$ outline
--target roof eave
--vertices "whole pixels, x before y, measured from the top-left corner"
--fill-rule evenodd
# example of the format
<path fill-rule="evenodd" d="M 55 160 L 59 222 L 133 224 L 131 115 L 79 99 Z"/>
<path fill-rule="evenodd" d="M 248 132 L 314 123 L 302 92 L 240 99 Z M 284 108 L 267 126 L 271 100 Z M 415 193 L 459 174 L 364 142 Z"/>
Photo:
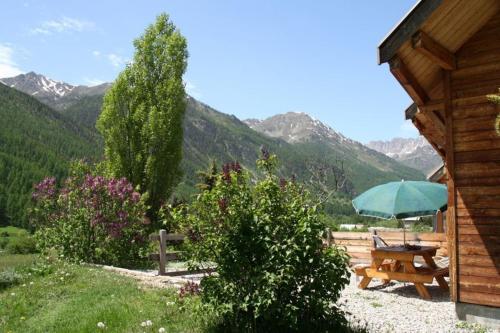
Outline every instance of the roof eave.
<path fill-rule="evenodd" d="M 428 18 L 441 4 L 444 0 L 419 0 L 402 19 L 387 35 L 381 42 L 377 48 L 378 62 L 379 65 L 389 61 L 396 53 L 402 45 L 405 42 L 414 35 Z"/>

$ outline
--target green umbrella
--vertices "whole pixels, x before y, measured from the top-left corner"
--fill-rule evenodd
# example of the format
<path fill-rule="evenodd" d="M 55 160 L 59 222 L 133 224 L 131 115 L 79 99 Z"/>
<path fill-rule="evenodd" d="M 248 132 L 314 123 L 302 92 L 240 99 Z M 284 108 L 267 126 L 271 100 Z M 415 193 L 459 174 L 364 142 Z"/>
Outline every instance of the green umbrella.
<path fill-rule="evenodd" d="M 387 219 L 402 219 L 406 218 L 433 215 L 439 210 L 444 211 L 447 207 L 447 189 L 445 185 L 423 181 L 403 181 L 397 182 L 393 182 L 373 187 L 355 198 L 352 203 L 357 213 L 362 215 Z"/>

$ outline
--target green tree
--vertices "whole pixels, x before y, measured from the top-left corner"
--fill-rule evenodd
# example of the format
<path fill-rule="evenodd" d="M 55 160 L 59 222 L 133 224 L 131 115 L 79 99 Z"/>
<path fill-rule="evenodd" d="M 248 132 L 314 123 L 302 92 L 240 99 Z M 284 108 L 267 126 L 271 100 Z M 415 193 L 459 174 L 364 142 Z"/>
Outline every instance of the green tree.
<path fill-rule="evenodd" d="M 135 52 L 133 60 L 119 76 L 104 98 L 103 111 L 97 122 L 97 127 L 104 137 L 106 158 L 109 170 L 114 177 L 126 177 L 146 195 L 149 208 L 149 215 L 154 221 L 162 202 L 168 199 L 181 177 L 180 164 L 182 157 L 183 130 L 182 126 L 186 105 L 186 94 L 182 77 L 186 69 L 188 56 L 186 40 L 165 14 L 157 16 L 156 22 L 148 27 L 143 35 L 134 41 Z"/>

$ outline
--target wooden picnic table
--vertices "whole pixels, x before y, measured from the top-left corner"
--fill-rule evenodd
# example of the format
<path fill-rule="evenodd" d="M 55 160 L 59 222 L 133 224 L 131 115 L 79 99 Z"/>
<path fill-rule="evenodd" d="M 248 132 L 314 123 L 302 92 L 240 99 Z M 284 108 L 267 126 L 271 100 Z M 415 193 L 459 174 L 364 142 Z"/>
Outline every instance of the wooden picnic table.
<path fill-rule="evenodd" d="M 432 283 L 435 278 L 440 287 L 445 290 L 450 290 L 444 276 L 448 274 L 448 267 L 444 268 L 439 268 L 435 263 L 433 258 L 436 254 L 438 247 L 422 246 L 417 249 L 410 249 L 404 246 L 388 246 L 390 247 L 378 248 L 371 250 L 372 262 L 370 266 L 363 266 L 355 268 L 356 274 L 364 277 L 357 287 L 362 289 L 366 288 L 373 278 L 383 279 L 384 283 L 388 283 L 393 280 L 413 283 L 421 297 L 425 299 L 432 299 L 424 283 Z M 415 257 L 423 257 L 426 267 L 415 267 Z"/>

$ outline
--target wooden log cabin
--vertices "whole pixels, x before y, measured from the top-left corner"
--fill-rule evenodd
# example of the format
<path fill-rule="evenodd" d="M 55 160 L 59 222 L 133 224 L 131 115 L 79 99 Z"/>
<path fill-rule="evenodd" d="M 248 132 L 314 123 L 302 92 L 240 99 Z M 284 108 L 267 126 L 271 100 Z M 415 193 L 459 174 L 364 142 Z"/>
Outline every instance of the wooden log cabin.
<path fill-rule="evenodd" d="M 500 86 L 500 0 L 420 0 L 378 46 L 379 64 L 388 63 L 390 71 L 414 102 L 405 112 L 406 116 L 427 139 L 443 159 L 446 171 L 446 182 L 448 187 L 447 236 L 450 259 L 450 292 L 452 300 L 456 302 L 456 309 L 460 319 L 478 320 L 498 326 L 500 315 L 500 107 L 486 97 L 490 94 L 498 94 Z"/>

